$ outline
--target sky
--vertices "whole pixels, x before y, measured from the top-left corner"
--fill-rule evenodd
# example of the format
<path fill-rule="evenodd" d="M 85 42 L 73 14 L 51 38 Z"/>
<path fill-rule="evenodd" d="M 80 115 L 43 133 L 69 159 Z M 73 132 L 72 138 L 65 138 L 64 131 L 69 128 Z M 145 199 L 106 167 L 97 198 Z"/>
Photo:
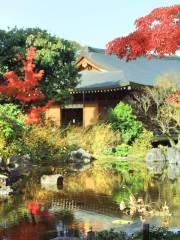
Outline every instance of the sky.
<path fill-rule="evenodd" d="M 62 38 L 79 42 L 82 46 L 89 46 L 101 48 L 105 48 L 105 45 L 111 40 L 117 37 L 124 36 L 128 34 L 134 30 L 134 20 L 149 13 L 153 9 L 158 7 L 175 5 L 176 4 L 180 4 L 180 0 L 88 0 L 90 1 L 84 0 L 0 0 L 0 8 L 1 12 L 0 17 L 0 29 L 5 29 L 17 26 L 19 28 L 38 27 Z"/>

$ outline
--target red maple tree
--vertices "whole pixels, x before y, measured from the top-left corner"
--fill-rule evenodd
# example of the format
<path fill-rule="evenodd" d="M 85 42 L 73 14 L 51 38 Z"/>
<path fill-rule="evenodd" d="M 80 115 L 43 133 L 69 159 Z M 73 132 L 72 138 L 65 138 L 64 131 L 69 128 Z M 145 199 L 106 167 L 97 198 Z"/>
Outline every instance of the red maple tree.
<path fill-rule="evenodd" d="M 20 61 L 22 61 L 23 66 L 20 71 L 24 74 L 24 80 L 20 79 L 16 74 L 14 71 L 10 71 L 4 74 L 4 75 L 7 80 L 7 84 L 5 85 L 0 85 L 0 91 L 3 95 L 11 97 L 13 97 L 20 102 L 23 107 L 26 103 L 30 103 L 32 102 L 38 104 L 38 100 L 42 100 L 45 99 L 45 95 L 42 93 L 40 89 L 38 89 L 39 81 L 42 80 L 43 75 L 44 71 L 43 70 L 37 71 L 39 72 L 34 72 L 35 64 L 33 64 L 33 62 L 35 55 L 35 48 L 31 47 L 27 52 L 26 59 L 24 59 L 19 55 L 17 56 Z M 46 109 L 55 101 L 51 100 L 45 106 L 41 107 L 35 107 L 31 108 L 28 112 L 28 116 L 27 123 L 29 124 L 38 123 L 42 122 L 41 115 L 42 112 L 46 111 Z"/>
<path fill-rule="evenodd" d="M 125 58 L 127 61 L 137 59 L 135 58 L 147 55 L 148 60 L 152 58 L 153 54 L 157 55 L 161 57 L 165 55 L 174 55 L 180 48 L 180 5 L 174 5 L 176 6 L 156 8 L 149 14 L 136 20 L 135 22 L 136 30 L 132 33 L 125 37 L 121 37 L 113 40 L 107 44 L 107 48 L 106 52 L 109 54 L 115 54 L 119 58 Z M 169 103 L 179 103 L 180 95 L 180 91 L 178 91 L 169 96 Z"/>
<path fill-rule="evenodd" d="M 135 22 L 136 30 L 132 33 L 125 37 L 121 37 L 113 40 L 107 44 L 107 53 L 112 54 L 116 54 L 120 58 L 125 58 L 129 60 L 135 59 L 146 54 L 150 57 L 154 54 L 161 56 L 168 54 L 168 55 L 175 54 L 180 48 L 180 5 L 174 5 L 176 6 L 156 8 L 149 14 L 136 20 Z"/>

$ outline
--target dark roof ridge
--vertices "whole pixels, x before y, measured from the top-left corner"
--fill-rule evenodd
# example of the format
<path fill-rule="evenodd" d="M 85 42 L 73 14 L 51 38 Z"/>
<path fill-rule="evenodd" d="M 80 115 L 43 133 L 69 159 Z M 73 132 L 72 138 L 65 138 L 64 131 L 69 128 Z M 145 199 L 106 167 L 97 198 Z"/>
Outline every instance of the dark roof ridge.
<path fill-rule="evenodd" d="M 176 60 L 180 61 L 180 56 L 175 55 L 171 56 L 173 55 L 168 55 L 160 57 L 158 55 L 152 54 L 152 60 L 153 58 L 158 59 Z M 96 48 L 88 46 L 84 48 L 82 52 L 91 52 L 105 54 L 105 49 L 100 48 Z M 147 58 L 147 55 L 145 55 L 141 57 L 146 58 Z M 107 56 L 109 55 L 110 56 L 108 53 Z M 111 55 L 116 55 L 114 54 L 113 54 Z"/>

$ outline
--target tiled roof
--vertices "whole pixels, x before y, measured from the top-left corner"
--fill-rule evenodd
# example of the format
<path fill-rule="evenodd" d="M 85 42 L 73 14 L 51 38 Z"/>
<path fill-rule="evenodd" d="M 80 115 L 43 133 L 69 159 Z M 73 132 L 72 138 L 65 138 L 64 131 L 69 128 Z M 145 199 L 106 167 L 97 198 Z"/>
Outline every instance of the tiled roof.
<path fill-rule="evenodd" d="M 80 82 L 77 87 L 78 90 L 99 89 L 104 89 L 122 86 L 123 85 L 127 85 L 131 83 L 143 85 L 154 85 L 156 79 L 163 74 L 168 73 L 180 72 L 180 57 L 165 57 L 160 59 L 156 57 L 152 58 L 152 59 L 148 61 L 146 57 L 142 57 L 135 60 L 127 62 L 123 60 L 118 59 L 115 55 L 107 55 L 103 49 L 99 49 L 93 48 L 88 47 L 88 48 L 80 54 L 80 57 L 84 56 L 93 63 L 98 65 L 104 70 L 103 72 L 83 71 L 81 73 L 81 77 Z"/>

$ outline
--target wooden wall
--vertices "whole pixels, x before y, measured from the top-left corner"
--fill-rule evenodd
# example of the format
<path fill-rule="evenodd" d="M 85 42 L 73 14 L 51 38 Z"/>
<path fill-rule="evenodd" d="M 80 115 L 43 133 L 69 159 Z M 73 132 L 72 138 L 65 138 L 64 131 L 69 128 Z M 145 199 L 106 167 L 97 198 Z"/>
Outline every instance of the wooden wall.
<path fill-rule="evenodd" d="M 98 102 L 93 102 L 91 103 L 87 103 L 84 105 L 83 112 L 83 127 L 87 127 L 89 125 L 94 124 L 98 122 L 99 113 Z"/>

